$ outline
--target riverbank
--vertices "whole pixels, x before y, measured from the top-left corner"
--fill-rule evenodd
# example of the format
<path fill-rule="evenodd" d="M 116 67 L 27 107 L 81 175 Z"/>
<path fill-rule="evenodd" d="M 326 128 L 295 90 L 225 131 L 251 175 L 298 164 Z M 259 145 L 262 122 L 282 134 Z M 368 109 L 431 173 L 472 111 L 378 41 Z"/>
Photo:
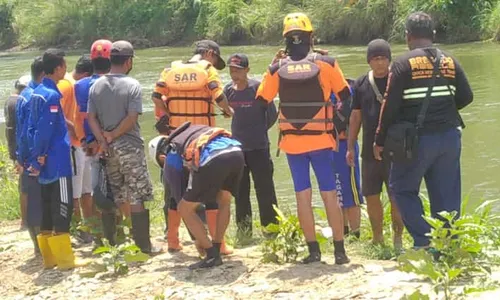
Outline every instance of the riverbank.
<path fill-rule="evenodd" d="M 129 39 L 139 48 L 189 45 L 196 39 L 211 38 L 223 45 L 275 45 L 282 42 L 281 30 L 283 17 L 290 12 L 303 11 L 309 15 L 313 23 L 318 44 L 351 44 L 364 45 L 372 39 L 380 37 L 395 41 L 402 41 L 404 37 L 404 20 L 411 12 L 422 10 L 432 15 L 435 19 L 438 42 L 456 43 L 500 38 L 500 0 L 477 1 L 473 0 L 449 1 L 417 0 L 312 0 L 308 1 L 286 0 L 179 0 L 166 1 L 158 0 L 126 1 L 122 0 L 74 1 L 57 0 L 47 1 L 38 0 L 24 1 L 0 0 L 0 49 L 23 49 L 27 47 L 46 48 L 52 46 L 67 48 L 88 48 L 96 38 Z"/>
<path fill-rule="evenodd" d="M 188 271 L 187 265 L 196 261 L 196 251 L 194 246 L 186 243 L 183 252 L 174 255 L 167 253 L 157 256 L 142 264 L 131 267 L 128 274 L 118 277 L 108 276 L 104 273 L 89 274 L 83 269 L 62 272 L 57 270 L 43 270 L 41 259 L 32 258 L 32 246 L 27 232 L 18 230 L 18 221 L 0 223 L 0 275 L 0 298 L 5 299 L 185 299 L 354 299 L 401 299 L 405 294 L 410 295 L 418 289 L 423 293 L 429 293 L 432 285 L 411 274 L 398 271 L 395 261 L 368 260 L 356 254 L 356 249 L 350 248 L 352 263 L 345 266 L 334 266 L 331 254 L 324 254 L 324 262 L 311 265 L 289 264 L 280 265 L 260 263 L 261 254 L 258 245 L 236 250 L 234 254 L 224 259 L 224 265 L 210 270 Z M 500 290 L 485 293 L 468 295 L 468 299 L 494 299 L 500 297 Z M 91 250 L 88 246 L 75 249 L 78 256 L 89 257 Z M 154 242 L 161 243 L 160 228 L 154 228 Z M 187 241 L 189 235 L 182 229 L 182 240 Z M 493 278 L 500 279 L 500 272 L 494 272 Z M 454 287 L 457 293 L 462 288 Z"/>

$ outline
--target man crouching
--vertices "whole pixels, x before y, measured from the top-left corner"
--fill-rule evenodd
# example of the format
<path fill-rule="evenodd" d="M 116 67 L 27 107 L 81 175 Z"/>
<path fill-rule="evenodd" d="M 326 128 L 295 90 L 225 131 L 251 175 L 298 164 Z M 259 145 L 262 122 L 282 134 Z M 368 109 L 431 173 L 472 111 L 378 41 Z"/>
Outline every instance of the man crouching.
<path fill-rule="evenodd" d="M 244 166 L 244 156 L 241 149 L 241 144 L 231 137 L 231 133 L 221 128 L 198 125 L 192 125 L 188 121 L 171 133 L 170 137 L 165 139 L 166 151 L 165 176 L 174 199 L 179 199 L 178 208 L 180 214 L 188 228 L 195 238 L 197 246 L 205 250 L 206 256 L 200 261 L 188 267 L 191 269 L 207 268 L 223 264 L 220 254 L 221 243 L 230 220 L 230 208 L 231 194 L 236 197 Z M 212 240 L 209 239 L 202 221 L 196 212 L 202 204 L 207 204 L 216 200 L 220 208 L 217 215 L 216 230 Z M 183 166 L 189 168 L 189 177 L 185 191 L 182 184 Z"/>

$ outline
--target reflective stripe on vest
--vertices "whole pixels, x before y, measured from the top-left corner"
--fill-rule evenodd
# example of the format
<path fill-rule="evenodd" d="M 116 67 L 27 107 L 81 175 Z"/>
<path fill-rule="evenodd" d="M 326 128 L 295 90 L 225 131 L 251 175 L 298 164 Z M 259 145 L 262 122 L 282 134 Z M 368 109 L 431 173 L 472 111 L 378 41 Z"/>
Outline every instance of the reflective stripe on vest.
<path fill-rule="evenodd" d="M 420 88 L 412 88 L 404 90 L 404 92 L 403 99 L 407 100 L 420 99 L 424 99 L 428 90 L 428 87 L 424 87 Z M 431 97 L 450 96 L 451 96 L 455 95 L 456 89 L 456 87 L 452 85 L 443 85 L 439 86 L 434 86 L 432 90 Z"/>

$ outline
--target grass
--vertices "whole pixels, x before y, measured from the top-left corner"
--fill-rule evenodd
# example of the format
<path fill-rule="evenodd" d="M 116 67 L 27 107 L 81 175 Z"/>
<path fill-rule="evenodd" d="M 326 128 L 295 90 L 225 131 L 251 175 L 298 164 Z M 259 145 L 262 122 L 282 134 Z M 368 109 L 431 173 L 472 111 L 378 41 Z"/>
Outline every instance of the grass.
<path fill-rule="evenodd" d="M 19 196 L 18 185 L 18 176 L 15 172 L 13 163 L 10 160 L 8 156 L 8 151 L 7 147 L 4 143 L 0 142 L 0 193 L 1 197 L 0 206 L 0 220 L 14 220 L 19 219 L 21 215 L 20 212 Z"/>

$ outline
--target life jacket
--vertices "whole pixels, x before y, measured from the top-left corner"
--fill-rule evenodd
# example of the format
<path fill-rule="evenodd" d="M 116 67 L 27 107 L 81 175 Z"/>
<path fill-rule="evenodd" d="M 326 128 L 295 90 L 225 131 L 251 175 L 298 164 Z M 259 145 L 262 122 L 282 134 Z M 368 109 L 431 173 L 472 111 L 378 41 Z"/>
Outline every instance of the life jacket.
<path fill-rule="evenodd" d="M 180 61 L 172 62 L 171 68 L 166 75 L 165 82 L 169 90 L 166 102 L 167 107 L 170 114 L 169 124 L 172 130 L 189 120 L 192 124 L 215 126 L 214 109 L 212 103 L 211 95 L 208 88 L 208 68 L 212 65 L 203 59 L 197 62 L 187 63 Z"/>
<path fill-rule="evenodd" d="M 319 135 L 334 132 L 333 120 L 334 112 L 331 101 L 325 101 L 324 95 L 319 76 L 320 72 L 320 68 L 315 62 L 315 58 L 317 54 L 314 53 L 299 61 L 293 61 L 288 58 L 283 59 L 279 61 L 278 75 L 280 79 L 279 90 L 280 103 L 279 108 L 280 113 L 279 118 L 279 122 L 280 136 L 289 134 L 298 135 Z"/>
<path fill-rule="evenodd" d="M 180 153 L 189 168 L 196 170 L 199 168 L 201 154 L 207 144 L 215 138 L 221 136 L 231 137 L 231 133 L 222 128 L 214 127 L 210 127 L 202 125 L 191 125 L 175 136 L 171 141 L 171 143 L 178 153 Z"/>

